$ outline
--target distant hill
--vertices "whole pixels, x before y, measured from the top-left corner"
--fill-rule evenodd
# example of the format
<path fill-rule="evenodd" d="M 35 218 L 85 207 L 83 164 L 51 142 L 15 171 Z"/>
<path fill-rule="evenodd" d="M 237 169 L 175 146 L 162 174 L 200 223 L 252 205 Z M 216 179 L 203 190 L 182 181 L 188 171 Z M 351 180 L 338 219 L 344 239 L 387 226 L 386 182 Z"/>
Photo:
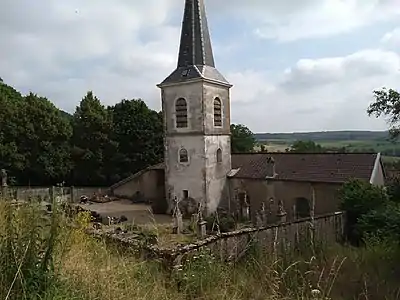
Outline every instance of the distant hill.
<path fill-rule="evenodd" d="M 288 141 L 302 140 L 321 141 L 352 141 L 379 140 L 383 141 L 388 139 L 389 136 L 387 131 L 323 131 L 319 132 L 305 132 L 283 133 L 258 133 L 254 134 L 255 137 L 259 142 L 272 140 L 279 141 L 277 140 Z"/>

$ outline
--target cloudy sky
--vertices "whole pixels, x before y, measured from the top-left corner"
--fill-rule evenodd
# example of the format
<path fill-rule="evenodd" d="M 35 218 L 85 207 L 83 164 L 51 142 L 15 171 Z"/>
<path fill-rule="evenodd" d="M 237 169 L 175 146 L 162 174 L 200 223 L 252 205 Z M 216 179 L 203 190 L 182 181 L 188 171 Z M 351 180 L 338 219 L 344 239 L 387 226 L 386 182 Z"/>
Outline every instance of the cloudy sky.
<path fill-rule="evenodd" d="M 234 86 L 232 90 L 232 122 L 245 124 L 255 132 L 279 132 L 333 130 L 382 130 L 386 128 L 384 120 L 369 118 L 365 111 L 372 98 L 372 91 L 383 86 L 398 89 L 400 84 L 400 1 L 393 0 L 206 0 L 207 10 L 217 67 Z M 124 98 L 143 98 L 152 109 L 160 109 L 160 93 L 156 86 L 175 68 L 177 56 L 184 0 L 172 0 L 0 0 L 0 78 L 24 93 L 32 91 L 47 97 L 62 109 L 72 113 L 87 90 L 93 90 L 104 104 L 112 104 Z"/>

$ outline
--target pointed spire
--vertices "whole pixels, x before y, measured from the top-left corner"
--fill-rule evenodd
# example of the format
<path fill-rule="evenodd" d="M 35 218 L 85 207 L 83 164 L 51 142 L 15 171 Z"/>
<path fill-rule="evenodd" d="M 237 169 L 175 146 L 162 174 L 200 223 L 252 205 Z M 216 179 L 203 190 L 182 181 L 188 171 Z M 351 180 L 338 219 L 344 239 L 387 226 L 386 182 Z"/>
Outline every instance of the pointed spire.
<path fill-rule="evenodd" d="M 204 0 L 186 0 L 185 3 L 184 15 L 182 25 L 180 47 L 177 67 L 185 67 L 195 65 L 215 67 L 214 59 L 212 49 L 210 36 L 205 9 Z"/>
<path fill-rule="evenodd" d="M 188 81 L 199 79 L 204 79 L 213 81 L 230 87 L 232 86 L 215 67 L 210 35 L 206 16 L 204 0 L 185 0 L 184 15 L 182 25 L 181 36 L 177 68 L 161 83 L 156 86 L 161 87 L 170 84 L 182 83 Z"/>

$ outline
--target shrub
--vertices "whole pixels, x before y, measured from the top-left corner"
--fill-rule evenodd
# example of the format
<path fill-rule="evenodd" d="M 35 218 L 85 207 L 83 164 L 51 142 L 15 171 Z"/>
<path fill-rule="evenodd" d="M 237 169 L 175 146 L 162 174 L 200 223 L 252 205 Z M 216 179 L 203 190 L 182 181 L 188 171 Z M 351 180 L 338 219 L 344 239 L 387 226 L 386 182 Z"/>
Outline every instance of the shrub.
<path fill-rule="evenodd" d="M 52 216 L 46 215 L 42 208 L 37 204 L 30 204 L 17 206 L 5 201 L 0 201 L 0 268 L 1 272 L 0 277 L 0 299 L 25 299 L 27 294 L 33 298 L 42 296 L 54 283 L 54 253 L 56 249 L 63 226 L 58 212 L 53 210 Z"/>
<path fill-rule="evenodd" d="M 216 225 L 220 226 L 219 227 L 220 232 L 228 232 L 234 230 L 236 226 L 236 223 L 233 217 L 229 215 L 218 216 L 218 217 L 214 214 L 204 218 L 207 223 L 207 230 L 211 231 L 212 230 L 216 231 L 215 230 L 217 229 Z"/>
<path fill-rule="evenodd" d="M 357 226 L 358 231 L 363 233 L 363 236 L 374 236 L 379 238 L 383 237 L 387 239 L 389 238 L 395 241 L 400 242 L 400 205 L 396 203 L 390 203 L 378 209 L 370 211 L 370 212 L 360 217 Z"/>
<path fill-rule="evenodd" d="M 341 200 L 341 209 L 346 211 L 347 220 L 346 225 L 346 234 L 349 241 L 358 244 L 362 238 L 362 234 L 357 226 L 360 217 L 382 207 L 390 201 L 383 187 L 374 186 L 366 182 L 355 180 L 351 180 L 343 185 L 339 192 L 339 196 Z"/>

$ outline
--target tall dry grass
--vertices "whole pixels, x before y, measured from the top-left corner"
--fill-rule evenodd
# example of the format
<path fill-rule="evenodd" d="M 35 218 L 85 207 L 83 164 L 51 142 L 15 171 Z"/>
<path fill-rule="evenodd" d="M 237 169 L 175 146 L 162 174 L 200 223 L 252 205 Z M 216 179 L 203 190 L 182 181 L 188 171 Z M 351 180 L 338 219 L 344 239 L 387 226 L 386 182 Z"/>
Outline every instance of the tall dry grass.
<path fill-rule="evenodd" d="M 227 299 L 231 300 L 242 299 L 398 299 L 400 294 L 396 267 L 400 261 L 398 246 L 390 242 L 376 241 L 366 248 L 358 249 L 340 246 L 330 246 L 315 242 L 311 244 L 306 241 L 295 249 L 281 249 L 278 255 L 267 252 L 256 243 L 250 244 L 246 258 L 236 263 L 223 263 L 206 252 L 200 252 L 186 264 L 169 273 L 158 262 L 142 262 L 126 251 L 122 252 L 115 246 L 106 245 L 103 241 L 93 239 L 85 234 L 84 230 L 89 221 L 89 216 L 81 213 L 74 221 L 75 227 L 67 226 L 67 221 L 57 209 L 51 217 L 43 218 L 43 213 L 37 205 L 14 207 L 2 201 L 0 207 L 0 258 L 1 278 L 0 299 L 113 299 L 117 300 L 132 299 Z"/>

